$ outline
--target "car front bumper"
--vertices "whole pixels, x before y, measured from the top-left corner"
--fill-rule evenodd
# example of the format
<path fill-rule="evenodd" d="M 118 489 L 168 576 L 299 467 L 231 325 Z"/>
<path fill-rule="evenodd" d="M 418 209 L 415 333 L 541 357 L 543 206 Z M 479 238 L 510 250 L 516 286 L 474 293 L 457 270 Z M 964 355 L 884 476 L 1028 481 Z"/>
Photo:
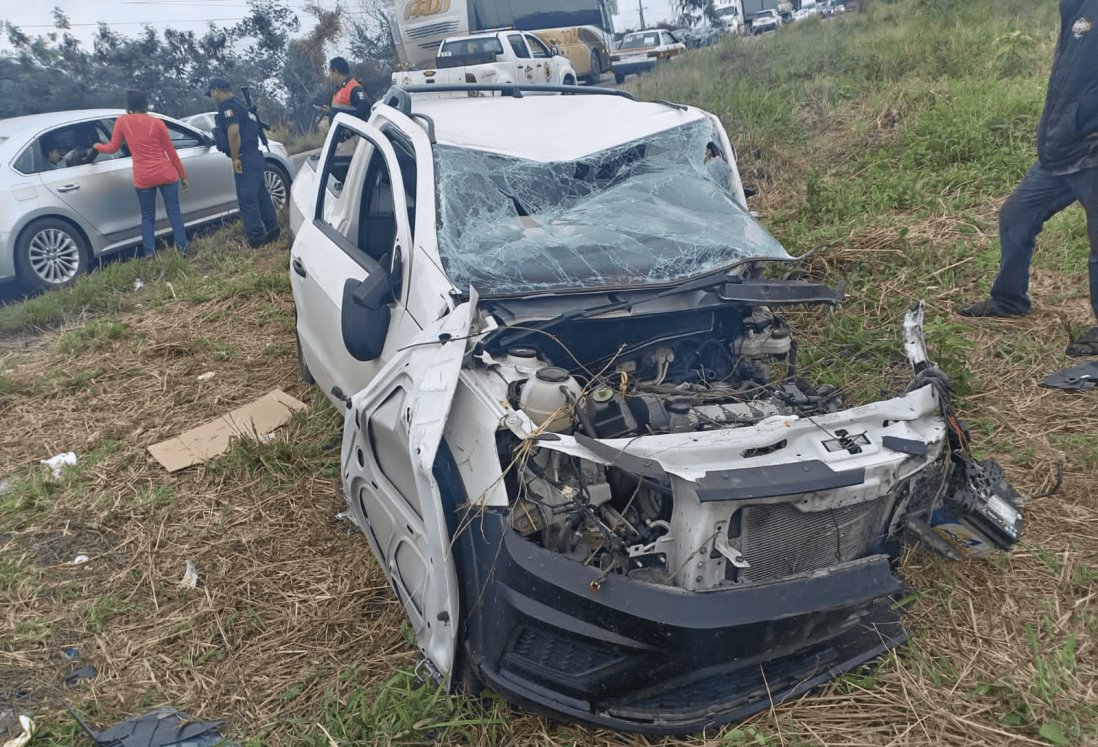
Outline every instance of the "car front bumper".
<path fill-rule="evenodd" d="M 465 615 L 467 664 L 490 688 L 531 709 L 604 727 L 657 734 L 684 734 L 740 719 L 809 690 L 907 640 L 893 602 L 906 588 L 892 575 L 888 556 L 877 555 L 778 582 L 696 593 L 601 573 L 525 541 L 511 530 L 501 512 L 482 512 L 468 525 L 459 542 Z"/>

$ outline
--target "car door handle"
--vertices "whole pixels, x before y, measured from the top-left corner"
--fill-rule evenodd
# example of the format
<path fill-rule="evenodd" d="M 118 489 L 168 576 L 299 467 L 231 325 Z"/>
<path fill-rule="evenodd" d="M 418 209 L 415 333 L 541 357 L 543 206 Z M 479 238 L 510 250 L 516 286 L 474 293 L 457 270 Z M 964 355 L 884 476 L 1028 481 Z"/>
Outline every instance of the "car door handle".
<path fill-rule="evenodd" d="M 58 187 L 57 190 L 58 192 L 65 193 L 75 191 L 80 189 L 80 185 L 76 184 L 69 184 Z"/>
<path fill-rule="evenodd" d="M 302 277 L 307 277 L 307 272 L 303 264 L 299 258 L 294 258 L 292 262 L 292 266 L 295 273 Z"/>

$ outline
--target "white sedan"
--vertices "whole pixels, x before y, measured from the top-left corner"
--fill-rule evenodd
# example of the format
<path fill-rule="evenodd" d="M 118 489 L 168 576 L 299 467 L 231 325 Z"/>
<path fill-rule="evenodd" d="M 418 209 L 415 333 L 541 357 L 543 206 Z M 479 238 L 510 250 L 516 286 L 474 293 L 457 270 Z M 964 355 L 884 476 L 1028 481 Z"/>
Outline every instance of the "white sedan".
<path fill-rule="evenodd" d="M 345 413 L 340 473 L 348 509 L 405 610 L 425 671 L 451 690 L 491 688 L 520 705 L 610 729 L 681 735 L 737 720 L 811 689 L 907 640 L 895 599 L 907 588 L 893 572 L 904 538 L 961 558 L 1011 547 L 1021 532 L 1020 499 L 994 464 L 967 456 L 969 437 L 952 415 L 947 379 L 926 359 L 919 306 L 908 312 L 902 335 L 913 378 L 887 399 L 851 406 L 835 387 L 810 385 L 817 372 L 800 370 L 785 307 L 836 304 L 843 292 L 820 284 L 764 278 L 763 267 L 797 262 L 750 214 L 727 133 L 715 116 L 692 107 L 636 101 L 624 92 L 580 87 L 574 95 L 533 95 L 516 86 L 504 96 L 421 100 L 397 88 L 375 105 L 369 122 L 339 113 L 319 158 L 302 169 L 293 190 L 295 239 L 289 257 L 301 373 Z"/>
<path fill-rule="evenodd" d="M 112 154 L 98 154 L 91 145 L 109 142 L 116 118 L 125 112 L 104 109 L 53 112 L 0 120 L 0 280 L 16 279 L 28 289 L 51 289 L 67 286 L 88 269 L 95 258 L 141 244 L 140 212 L 134 192 L 131 158 L 126 148 Z M 190 189 L 180 195 L 184 221 L 189 227 L 221 219 L 238 212 L 231 160 L 214 148 L 212 138 L 201 129 L 157 114 L 162 118 L 188 174 Z M 266 153 L 268 179 L 276 175 L 282 187 L 281 205 L 285 203 L 293 169 L 292 162 L 277 152 Z M 157 235 L 169 234 L 171 230 L 161 204 L 157 214 Z"/>

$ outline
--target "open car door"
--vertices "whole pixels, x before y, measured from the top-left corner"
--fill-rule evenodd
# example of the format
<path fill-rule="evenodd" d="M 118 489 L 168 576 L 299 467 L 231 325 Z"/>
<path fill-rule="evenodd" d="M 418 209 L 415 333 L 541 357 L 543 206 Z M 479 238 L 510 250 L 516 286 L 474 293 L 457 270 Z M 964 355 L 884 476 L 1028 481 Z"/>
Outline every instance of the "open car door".
<path fill-rule="evenodd" d="M 405 608 L 420 650 L 443 684 L 448 686 L 457 642 L 459 604 L 457 580 L 443 500 L 432 470 L 457 385 L 476 298 L 472 299 L 427 328 L 391 359 L 366 388 L 353 395 L 345 422 L 342 455 L 342 483 L 352 516 L 364 531 L 377 558 Z"/>

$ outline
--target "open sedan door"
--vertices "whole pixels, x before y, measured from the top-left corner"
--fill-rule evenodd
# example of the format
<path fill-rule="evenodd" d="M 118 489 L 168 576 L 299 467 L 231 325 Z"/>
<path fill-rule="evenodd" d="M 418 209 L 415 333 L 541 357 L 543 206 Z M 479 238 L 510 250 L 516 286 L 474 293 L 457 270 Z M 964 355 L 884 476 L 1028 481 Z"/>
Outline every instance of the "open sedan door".
<path fill-rule="evenodd" d="M 408 614 L 418 646 L 435 675 L 447 686 L 454 662 L 460 611 L 458 584 L 443 499 L 433 469 L 459 377 L 476 297 L 420 333 L 389 361 L 367 387 L 353 395 L 345 422 L 342 455 L 343 487 L 352 515 L 368 538 L 374 552 Z"/>

